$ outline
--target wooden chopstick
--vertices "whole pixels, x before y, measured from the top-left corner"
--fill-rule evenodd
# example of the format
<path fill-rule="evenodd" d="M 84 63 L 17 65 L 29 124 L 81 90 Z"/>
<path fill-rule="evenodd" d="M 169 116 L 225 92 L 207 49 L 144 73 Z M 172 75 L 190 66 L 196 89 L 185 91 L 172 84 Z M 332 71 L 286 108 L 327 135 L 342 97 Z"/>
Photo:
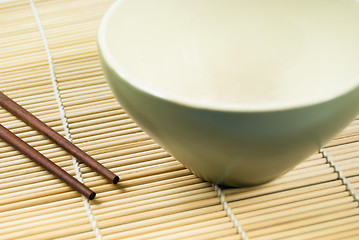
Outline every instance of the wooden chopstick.
<path fill-rule="evenodd" d="M 32 147 L 2 125 L 0 123 L 0 138 L 11 145 L 25 155 L 37 163 L 44 168 L 49 172 L 57 177 L 82 194 L 86 197 L 91 200 L 95 198 L 96 193 L 91 190 L 68 173 L 58 166 Z"/>
<path fill-rule="evenodd" d="M 69 153 L 74 156 L 88 166 L 115 184 L 119 181 L 119 177 L 109 170 L 75 145 L 54 130 L 25 109 L 0 91 L 0 105 L 8 111 L 26 123 L 46 136 Z"/>
<path fill-rule="evenodd" d="M 119 177 L 109 170 L 75 145 L 54 130 L 7 96 L 0 91 L 0 105 L 5 109 L 38 131 L 46 136 L 69 153 L 71 154 L 91 168 L 115 184 L 119 181 Z M 43 155 L 2 125 L 0 123 L 0 138 L 37 163 L 54 175 L 69 185 L 89 199 L 93 199 L 97 194 L 91 190 Z"/>

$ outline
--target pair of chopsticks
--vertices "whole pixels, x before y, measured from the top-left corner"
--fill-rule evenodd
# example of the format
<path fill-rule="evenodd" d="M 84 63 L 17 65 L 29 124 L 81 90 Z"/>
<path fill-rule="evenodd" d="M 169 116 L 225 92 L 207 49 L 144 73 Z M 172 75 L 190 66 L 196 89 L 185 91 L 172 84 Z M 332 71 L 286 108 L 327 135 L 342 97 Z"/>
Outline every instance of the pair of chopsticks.
<path fill-rule="evenodd" d="M 46 136 L 59 146 L 91 168 L 115 184 L 119 181 L 119 177 L 109 170 L 68 140 L 48 126 L 10 98 L 0 91 L 0 105 L 5 109 L 27 124 Z M 57 177 L 92 201 L 97 194 L 91 190 L 86 186 L 47 158 L 2 125 L 0 123 L 0 138 L 37 163 L 49 172 Z"/>

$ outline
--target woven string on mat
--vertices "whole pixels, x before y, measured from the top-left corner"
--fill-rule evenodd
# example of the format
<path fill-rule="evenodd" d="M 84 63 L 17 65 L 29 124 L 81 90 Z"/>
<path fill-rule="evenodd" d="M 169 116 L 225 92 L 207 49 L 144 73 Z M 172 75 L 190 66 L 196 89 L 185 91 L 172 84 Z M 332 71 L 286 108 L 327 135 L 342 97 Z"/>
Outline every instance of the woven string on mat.
<path fill-rule="evenodd" d="M 242 188 L 222 188 L 200 180 L 161 148 L 132 121 L 113 96 L 104 78 L 98 59 L 96 44 L 96 32 L 99 20 L 113 1 L 87 0 L 40 1 L 10 0 L 0 2 L 0 89 L 42 120 L 83 149 L 108 168 L 121 176 L 122 182 L 116 186 L 112 185 L 32 129 L 1 108 L 0 115 L 3 124 L 46 156 L 98 193 L 96 200 L 90 202 L 3 142 L 0 143 L 0 239 L 214 239 L 355 239 L 359 233 L 359 210 L 358 203 L 359 181 L 359 117 L 355 120 L 329 144 L 281 178 L 261 186 Z"/>

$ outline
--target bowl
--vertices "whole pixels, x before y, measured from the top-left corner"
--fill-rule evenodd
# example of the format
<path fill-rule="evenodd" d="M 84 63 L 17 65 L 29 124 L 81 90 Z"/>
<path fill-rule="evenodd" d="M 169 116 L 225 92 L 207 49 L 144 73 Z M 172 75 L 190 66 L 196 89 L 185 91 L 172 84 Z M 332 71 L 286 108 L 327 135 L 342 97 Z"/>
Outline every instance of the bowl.
<path fill-rule="evenodd" d="M 161 146 L 195 174 L 206 181 L 227 186 L 257 185 L 270 181 L 282 175 L 320 149 L 354 119 L 359 112 L 359 6 L 357 1 L 287 0 L 268 1 L 262 0 L 222 1 L 216 0 L 118 0 L 107 11 L 100 24 L 97 37 L 100 60 L 107 80 L 120 104 L 139 126 Z"/>

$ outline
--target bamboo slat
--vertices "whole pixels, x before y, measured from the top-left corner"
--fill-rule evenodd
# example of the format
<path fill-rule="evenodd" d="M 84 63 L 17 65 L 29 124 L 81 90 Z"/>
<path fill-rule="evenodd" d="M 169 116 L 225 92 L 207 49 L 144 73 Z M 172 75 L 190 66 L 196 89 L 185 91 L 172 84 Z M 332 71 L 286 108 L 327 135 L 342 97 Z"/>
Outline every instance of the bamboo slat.
<path fill-rule="evenodd" d="M 101 18 L 113 0 L 63 0 L 59 1 L 27 0 L 0 1 L 0 89 L 61 134 L 70 137 L 73 142 L 121 177 L 119 185 L 112 184 L 72 157 L 43 136 L 1 108 L 0 117 L 4 125 L 50 159 L 97 192 L 96 200 L 89 201 L 5 143 L 0 141 L 0 239 L 214 239 L 357 239 L 359 224 L 359 201 L 354 194 L 359 194 L 359 116 L 320 151 L 314 154 L 283 176 L 269 183 L 253 187 L 229 188 L 213 185 L 198 178 L 157 144 L 128 116 L 115 99 L 105 79 L 99 62 L 96 44 L 96 32 Z M 43 31 L 41 32 L 35 17 L 37 13 Z M 44 36 L 48 45 L 44 45 Z"/>

